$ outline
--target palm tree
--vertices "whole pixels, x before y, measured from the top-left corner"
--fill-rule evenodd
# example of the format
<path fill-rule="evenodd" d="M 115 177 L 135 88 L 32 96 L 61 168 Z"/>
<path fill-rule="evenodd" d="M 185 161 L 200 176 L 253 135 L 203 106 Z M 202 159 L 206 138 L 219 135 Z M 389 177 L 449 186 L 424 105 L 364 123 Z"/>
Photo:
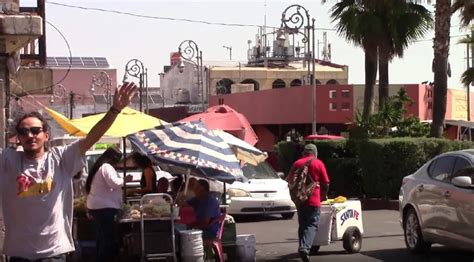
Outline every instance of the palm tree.
<path fill-rule="evenodd" d="M 474 66 L 470 65 L 472 66 L 466 70 L 462 75 L 461 77 L 461 81 L 467 88 L 473 81 L 474 83 Z M 460 40 L 458 43 L 472 45 L 470 46 L 474 45 L 474 37 L 470 36 L 472 37 L 467 37 Z"/>
<path fill-rule="evenodd" d="M 338 21 L 336 27 L 339 34 L 357 46 L 361 46 L 364 50 L 365 54 L 365 86 L 363 118 L 373 113 L 374 95 L 374 87 L 377 71 L 377 62 L 379 70 L 379 108 L 382 108 L 388 98 L 389 74 L 389 62 L 396 56 L 402 57 L 404 51 L 411 42 L 421 37 L 428 32 L 432 25 L 433 20 L 430 13 L 427 9 L 413 1 L 401 0 L 341 0 L 330 10 L 333 21 Z"/>
<path fill-rule="evenodd" d="M 474 2 L 471 0 L 456 0 L 453 4 L 452 8 L 452 12 L 460 11 L 460 15 L 461 21 L 462 26 L 467 27 L 474 18 Z M 470 93 L 470 86 L 473 81 L 474 83 L 474 65 L 470 65 L 472 66 L 464 72 L 461 77 L 461 81 L 467 88 L 468 95 Z M 459 41 L 459 43 L 466 44 L 471 46 L 471 50 L 474 50 L 474 35 L 471 35 L 471 37 L 467 37 Z M 468 120 L 470 120 L 470 111 L 469 113 Z M 471 100 L 467 99 L 468 103 Z M 468 104 L 468 111 L 470 108 Z"/>
<path fill-rule="evenodd" d="M 377 50 L 379 39 L 383 37 L 384 33 L 384 23 L 374 11 L 373 5 L 377 1 L 365 0 L 341 0 L 332 7 L 330 11 L 330 16 L 333 21 L 337 21 L 336 28 L 337 32 L 348 41 L 363 48 L 365 55 L 365 80 L 364 105 L 362 117 L 367 118 L 373 113 L 374 97 L 374 87 L 376 79 L 378 58 Z"/>
<path fill-rule="evenodd" d="M 433 19 L 429 10 L 413 1 L 399 0 L 377 0 L 377 14 L 383 19 L 386 33 L 384 38 L 380 39 L 378 50 L 379 68 L 379 108 L 383 107 L 389 96 L 389 62 L 396 56 L 403 57 L 404 51 L 412 42 L 424 36 L 432 27 Z"/>
<path fill-rule="evenodd" d="M 447 95 L 448 60 L 450 41 L 450 30 L 451 8 L 451 0 L 436 0 L 435 11 L 435 36 L 433 45 L 434 53 L 433 67 L 434 77 L 433 108 L 433 121 L 430 134 L 433 137 L 441 137 L 443 133 L 443 125 L 446 111 Z"/>
<path fill-rule="evenodd" d="M 452 7 L 452 13 L 457 12 L 455 11 L 460 11 L 461 25 L 467 27 L 474 18 L 474 2 L 471 0 L 455 0 Z"/>

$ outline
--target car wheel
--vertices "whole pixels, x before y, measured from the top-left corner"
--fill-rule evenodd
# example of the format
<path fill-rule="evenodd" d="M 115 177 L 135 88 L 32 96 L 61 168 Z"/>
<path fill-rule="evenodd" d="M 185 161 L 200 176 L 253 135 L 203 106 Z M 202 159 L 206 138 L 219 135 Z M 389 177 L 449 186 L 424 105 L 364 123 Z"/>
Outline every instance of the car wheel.
<path fill-rule="evenodd" d="M 318 254 L 319 250 L 320 250 L 320 246 L 312 246 L 310 250 L 310 255 L 314 255 Z"/>
<path fill-rule="evenodd" d="M 410 208 L 407 212 L 404 219 L 404 236 L 406 245 L 409 250 L 414 253 L 424 253 L 430 250 L 431 244 L 424 241 L 422 234 L 421 229 L 418 218 L 414 209 Z"/>
<path fill-rule="evenodd" d="M 343 236 L 343 247 L 347 252 L 352 253 L 357 253 L 360 251 L 362 244 L 362 236 L 360 232 L 357 228 L 353 227 L 347 229 Z"/>
<path fill-rule="evenodd" d="M 294 217 L 295 213 L 295 212 L 291 213 L 282 213 L 281 215 L 283 219 L 292 219 Z"/>

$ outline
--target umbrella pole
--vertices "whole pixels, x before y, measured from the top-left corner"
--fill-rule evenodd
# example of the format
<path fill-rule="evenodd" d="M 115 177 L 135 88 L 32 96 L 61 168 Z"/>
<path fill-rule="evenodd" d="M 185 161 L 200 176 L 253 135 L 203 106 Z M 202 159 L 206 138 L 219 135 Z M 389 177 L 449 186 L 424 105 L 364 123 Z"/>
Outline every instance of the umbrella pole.
<path fill-rule="evenodd" d="M 126 159 L 127 155 L 126 150 L 126 138 L 124 137 L 122 137 L 123 149 L 123 177 L 124 181 L 123 190 L 123 195 L 124 203 L 128 202 L 127 201 L 127 183 L 125 182 L 126 172 Z"/>
<path fill-rule="evenodd" d="M 185 196 L 187 195 L 189 180 L 191 172 L 191 169 L 188 169 L 187 171 L 185 183 L 185 187 L 184 192 Z"/>
<path fill-rule="evenodd" d="M 227 196 L 226 191 L 226 184 L 224 181 L 223 186 L 223 199 L 222 203 L 223 205 L 227 205 L 226 196 Z"/>

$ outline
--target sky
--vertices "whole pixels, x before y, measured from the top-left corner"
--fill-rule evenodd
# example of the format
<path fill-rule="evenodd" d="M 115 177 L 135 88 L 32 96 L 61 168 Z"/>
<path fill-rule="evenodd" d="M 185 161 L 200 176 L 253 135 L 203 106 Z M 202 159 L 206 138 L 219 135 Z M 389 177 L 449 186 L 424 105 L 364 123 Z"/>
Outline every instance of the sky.
<path fill-rule="evenodd" d="M 111 65 L 118 69 L 118 76 L 123 76 L 125 64 L 132 58 L 140 59 L 148 69 L 149 86 L 159 86 L 159 73 L 163 72 L 163 66 L 168 65 L 170 53 L 176 51 L 182 41 L 190 39 L 196 42 L 203 53 L 204 64 L 208 61 L 229 61 L 229 51 L 222 46 L 232 46 L 232 59 L 247 62 L 248 39 L 255 43 L 256 26 L 227 26 L 158 19 L 151 19 L 61 6 L 53 3 L 59 3 L 91 8 L 98 8 L 147 16 L 197 20 L 219 23 L 231 23 L 249 25 L 263 25 L 266 18 L 267 26 L 280 26 L 282 14 L 285 8 L 293 4 L 299 4 L 307 8 L 312 18 L 316 18 L 316 39 L 322 41 L 322 33 L 327 31 L 328 41 L 332 46 L 332 62 L 349 66 L 349 84 L 364 84 L 364 55 L 362 50 L 347 42 L 334 31 L 334 25 L 329 16 L 329 10 L 337 0 L 330 0 L 322 5 L 321 0 L 303 1 L 269 0 L 217 0 L 211 1 L 183 0 L 82 0 L 46 0 L 46 20 L 60 30 L 69 44 L 72 56 L 95 56 L 106 57 Z M 404 58 L 395 58 L 390 66 L 390 83 L 410 84 L 433 80 L 431 65 L 433 56 L 432 41 L 435 32 L 430 32 L 420 41 L 413 43 L 405 52 Z M 449 88 L 462 88 L 459 79 L 466 66 L 466 46 L 457 43 L 461 36 L 468 33 L 466 29 L 460 28 L 458 16 L 454 15 L 452 20 L 451 35 L 452 35 L 450 57 L 452 76 L 448 81 Z M 47 56 L 69 56 L 67 45 L 59 33 L 49 23 L 46 28 L 47 40 Z M 34 6 L 37 0 L 20 0 L 21 6 Z M 428 10 L 433 10 L 433 6 L 427 6 Z"/>

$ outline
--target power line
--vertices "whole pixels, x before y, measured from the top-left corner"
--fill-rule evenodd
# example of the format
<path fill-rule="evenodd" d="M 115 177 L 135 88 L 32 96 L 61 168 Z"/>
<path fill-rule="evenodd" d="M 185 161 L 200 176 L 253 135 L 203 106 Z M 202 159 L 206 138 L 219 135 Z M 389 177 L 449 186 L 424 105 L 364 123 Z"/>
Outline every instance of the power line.
<path fill-rule="evenodd" d="M 421 39 L 423 40 L 418 40 L 412 42 L 422 42 L 433 41 L 433 39 Z M 467 35 L 453 35 L 455 36 L 450 36 L 450 38 L 464 37 Z"/>
<path fill-rule="evenodd" d="M 43 87 L 39 88 L 32 89 L 29 91 L 37 91 L 51 88 L 61 83 L 66 79 L 70 72 L 72 67 L 72 51 L 69 43 L 67 39 L 63 33 L 55 25 L 48 21 L 45 21 L 45 22 L 56 30 L 60 35 L 64 41 L 68 49 L 69 57 L 69 64 L 66 72 L 62 78 L 59 81 L 48 86 Z M 22 87 L 21 88 L 24 90 Z"/>
<path fill-rule="evenodd" d="M 89 11 L 95 11 L 130 16 L 140 18 L 159 20 L 173 21 L 193 23 L 203 24 L 210 25 L 227 26 L 234 27 L 254 27 L 259 28 L 264 27 L 260 25 L 250 24 L 232 23 L 216 22 L 212 22 L 203 20 L 199 20 L 180 18 L 166 17 L 146 15 L 128 12 L 119 11 L 110 9 L 97 8 L 93 7 L 87 7 L 60 3 L 52 1 L 47 1 L 46 3 L 53 5 L 84 10 Z M 315 30 L 322 31 L 335 31 L 335 29 L 329 28 L 315 28 Z M 277 29 L 280 27 L 270 26 L 265 26 L 269 28 Z"/>

